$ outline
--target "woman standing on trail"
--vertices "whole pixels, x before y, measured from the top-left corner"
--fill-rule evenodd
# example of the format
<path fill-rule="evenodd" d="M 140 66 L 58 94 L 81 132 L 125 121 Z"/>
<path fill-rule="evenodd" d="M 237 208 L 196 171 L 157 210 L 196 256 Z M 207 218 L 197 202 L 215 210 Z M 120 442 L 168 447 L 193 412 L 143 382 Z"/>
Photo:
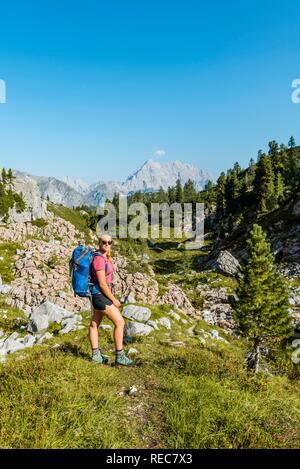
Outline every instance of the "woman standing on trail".
<path fill-rule="evenodd" d="M 116 354 L 115 364 L 119 365 L 130 366 L 134 362 L 126 356 L 123 350 L 123 342 L 124 320 L 119 310 L 120 302 L 116 299 L 111 290 L 113 267 L 111 260 L 110 254 L 112 242 L 112 238 L 108 235 L 102 235 L 99 239 L 99 248 L 94 255 L 91 267 L 91 272 L 93 285 L 92 294 L 92 316 L 89 328 L 89 337 L 92 349 L 92 360 L 100 364 L 104 364 L 108 361 L 107 357 L 103 356 L 99 350 L 98 341 L 98 328 L 104 316 L 110 319 L 114 325 L 114 339 Z"/>

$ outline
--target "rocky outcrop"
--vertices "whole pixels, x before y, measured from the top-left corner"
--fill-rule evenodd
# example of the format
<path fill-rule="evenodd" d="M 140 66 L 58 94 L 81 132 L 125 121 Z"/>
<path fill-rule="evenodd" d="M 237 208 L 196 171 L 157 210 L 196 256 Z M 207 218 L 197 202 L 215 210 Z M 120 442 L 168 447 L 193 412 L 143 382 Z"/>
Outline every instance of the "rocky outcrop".
<path fill-rule="evenodd" d="M 47 209 L 47 204 L 46 200 L 42 199 L 38 186 L 35 180 L 28 176 L 15 174 L 15 178 L 13 184 L 13 188 L 18 194 L 22 194 L 23 199 L 26 205 L 25 211 L 18 213 L 15 207 L 9 210 L 8 219 L 8 223 L 22 223 L 33 220 L 41 218 L 46 219 L 49 217 L 49 213 Z"/>
<path fill-rule="evenodd" d="M 173 307 L 182 311 L 189 315 L 196 317 L 200 317 L 196 310 L 192 305 L 188 298 L 182 289 L 175 284 L 169 283 L 167 286 L 167 291 L 162 297 L 158 299 L 158 304 L 167 304 L 173 306 Z"/>
<path fill-rule="evenodd" d="M 159 287 L 157 282 L 153 277 L 148 274 L 140 272 L 132 273 L 128 273 L 129 263 L 127 259 L 115 253 L 113 257 L 113 262 L 115 270 L 113 281 L 113 286 L 115 294 L 121 298 L 121 301 L 128 301 L 128 296 L 132 295 L 136 302 L 151 304 L 157 303 L 159 296 Z"/>
<path fill-rule="evenodd" d="M 195 288 L 204 299 L 203 307 L 202 312 L 202 316 L 203 320 L 209 324 L 218 326 L 223 328 L 227 330 L 234 330 L 235 324 L 232 314 L 232 308 L 229 302 L 227 289 L 224 287 L 218 288 L 214 288 L 208 285 L 204 285 L 200 284 Z"/>
<path fill-rule="evenodd" d="M 212 260 L 208 262 L 207 267 L 222 274 L 231 276 L 235 276 L 239 275 L 241 268 L 239 261 L 228 251 L 224 250 L 219 253 L 217 258 Z"/>

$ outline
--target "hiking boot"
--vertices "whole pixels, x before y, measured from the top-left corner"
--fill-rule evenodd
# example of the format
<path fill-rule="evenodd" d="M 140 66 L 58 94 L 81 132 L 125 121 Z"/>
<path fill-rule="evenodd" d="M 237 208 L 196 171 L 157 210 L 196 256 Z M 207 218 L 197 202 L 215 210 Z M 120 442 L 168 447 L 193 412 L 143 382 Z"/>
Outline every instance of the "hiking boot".
<path fill-rule="evenodd" d="M 127 366 L 131 366 L 135 364 L 135 362 L 126 356 L 126 355 L 124 351 L 116 354 L 116 358 L 115 363 L 117 365 Z"/>
<path fill-rule="evenodd" d="M 92 356 L 92 361 L 97 363 L 100 364 L 107 364 L 108 360 L 108 357 L 107 357 L 103 355 L 100 352 L 96 354 L 97 355 Z"/>

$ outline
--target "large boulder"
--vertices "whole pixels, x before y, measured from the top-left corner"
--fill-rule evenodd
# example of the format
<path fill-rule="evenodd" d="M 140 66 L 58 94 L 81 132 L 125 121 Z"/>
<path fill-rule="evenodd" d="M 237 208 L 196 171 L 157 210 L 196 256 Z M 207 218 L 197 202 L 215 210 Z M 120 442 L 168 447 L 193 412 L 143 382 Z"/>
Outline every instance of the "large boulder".
<path fill-rule="evenodd" d="M 27 328 L 29 332 L 35 333 L 47 329 L 51 322 L 61 323 L 63 319 L 70 318 L 74 317 L 74 314 L 55 304 L 48 301 L 46 301 L 33 311 L 30 317 L 29 323 Z"/>
<path fill-rule="evenodd" d="M 78 315 L 73 316 L 73 317 L 62 320 L 61 324 L 62 328 L 59 332 L 60 334 L 64 334 L 77 330 L 78 324 L 81 320 L 81 316 L 79 315 Z"/>
<path fill-rule="evenodd" d="M 122 315 L 126 318 L 132 320 L 140 321 L 144 322 L 149 320 L 151 316 L 151 311 L 149 308 L 138 306 L 133 305 L 129 305 L 125 307 L 124 307 L 122 311 Z"/>
<path fill-rule="evenodd" d="M 149 325 L 134 321 L 129 321 L 131 322 L 126 323 L 124 330 L 125 336 L 143 336 L 148 335 L 155 330 Z"/>
<path fill-rule="evenodd" d="M 213 270 L 229 276 L 236 276 L 240 274 L 241 266 L 239 262 L 229 251 L 225 250 L 220 252 L 217 258 L 217 259 L 210 261 L 208 266 Z"/>
<path fill-rule="evenodd" d="M 30 334 L 28 334 L 24 337 L 18 337 L 18 333 L 14 332 L 3 340 L 1 340 L 0 345 L 0 355 L 5 355 L 9 353 L 13 353 L 22 349 L 30 347 L 35 343 L 36 339 L 35 337 Z"/>

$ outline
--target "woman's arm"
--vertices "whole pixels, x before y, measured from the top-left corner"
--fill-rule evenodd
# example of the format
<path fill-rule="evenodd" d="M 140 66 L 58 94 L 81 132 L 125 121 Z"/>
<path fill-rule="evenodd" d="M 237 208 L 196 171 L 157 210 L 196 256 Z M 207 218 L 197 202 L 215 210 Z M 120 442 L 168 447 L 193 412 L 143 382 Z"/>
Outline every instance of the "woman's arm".
<path fill-rule="evenodd" d="M 105 274 L 106 273 L 102 270 L 96 272 L 99 285 L 103 294 L 109 298 L 113 303 L 115 306 L 119 307 L 120 305 L 120 303 L 115 297 L 109 288 L 106 282 Z"/>

